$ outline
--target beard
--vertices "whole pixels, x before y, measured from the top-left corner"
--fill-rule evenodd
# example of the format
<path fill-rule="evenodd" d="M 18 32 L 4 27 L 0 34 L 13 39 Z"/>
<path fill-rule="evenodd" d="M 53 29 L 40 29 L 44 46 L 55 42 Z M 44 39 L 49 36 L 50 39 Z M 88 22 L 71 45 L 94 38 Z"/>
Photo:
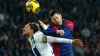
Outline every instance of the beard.
<path fill-rule="evenodd" d="M 28 33 L 24 33 L 24 31 L 22 35 L 26 37 L 30 36 L 29 35 Z"/>

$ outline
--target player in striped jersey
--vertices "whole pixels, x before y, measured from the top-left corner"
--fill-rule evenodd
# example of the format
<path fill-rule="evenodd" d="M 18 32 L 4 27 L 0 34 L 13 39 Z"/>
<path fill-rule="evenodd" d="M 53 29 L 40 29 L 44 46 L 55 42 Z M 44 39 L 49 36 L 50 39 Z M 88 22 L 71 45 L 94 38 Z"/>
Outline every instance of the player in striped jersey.
<path fill-rule="evenodd" d="M 53 53 L 52 47 L 51 47 L 50 43 L 54 42 L 57 43 L 64 43 L 75 44 L 81 46 L 83 46 L 83 42 L 82 44 L 81 40 L 77 39 L 69 40 L 71 39 L 61 38 L 49 36 L 44 35 L 41 31 L 39 31 L 38 27 L 39 28 L 37 24 L 35 23 L 28 23 L 28 25 L 27 23 L 23 29 L 23 35 L 26 36 L 26 37 L 29 41 L 31 45 L 32 50 L 35 55 L 36 56 L 55 56 Z"/>

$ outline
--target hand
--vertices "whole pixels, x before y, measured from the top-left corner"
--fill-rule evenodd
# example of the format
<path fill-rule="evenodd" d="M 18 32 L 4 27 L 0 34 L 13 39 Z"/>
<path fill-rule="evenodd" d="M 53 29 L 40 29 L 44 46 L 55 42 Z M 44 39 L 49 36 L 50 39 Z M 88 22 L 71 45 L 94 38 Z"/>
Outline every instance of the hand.
<path fill-rule="evenodd" d="M 39 24 L 41 25 L 43 29 L 47 28 L 46 25 L 47 24 L 45 24 L 41 21 L 39 19 Z"/>
<path fill-rule="evenodd" d="M 39 24 L 43 27 L 45 24 L 40 20 L 39 19 Z"/>
<path fill-rule="evenodd" d="M 81 47 L 83 47 L 84 46 L 82 41 L 79 39 L 73 39 L 72 42 L 72 44 L 77 45 Z"/>
<path fill-rule="evenodd" d="M 62 30 L 56 30 L 56 33 L 61 35 L 62 37 L 64 35 L 64 31 Z"/>

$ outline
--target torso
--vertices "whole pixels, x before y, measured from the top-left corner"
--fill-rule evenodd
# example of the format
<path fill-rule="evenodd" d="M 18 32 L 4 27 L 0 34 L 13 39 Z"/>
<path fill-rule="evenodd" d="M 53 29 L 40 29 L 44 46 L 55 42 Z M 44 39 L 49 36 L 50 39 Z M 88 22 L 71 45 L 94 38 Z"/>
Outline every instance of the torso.
<path fill-rule="evenodd" d="M 42 38 L 43 34 L 43 33 L 39 31 L 37 32 L 33 35 L 34 36 L 30 38 L 29 41 L 31 45 L 32 50 L 35 55 L 36 56 L 54 56 L 52 48 L 50 44 L 51 43 L 48 43 L 36 42 L 35 38 L 40 37 Z M 37 49 L 37 50 L 36 51 L 36 49 Z"/>

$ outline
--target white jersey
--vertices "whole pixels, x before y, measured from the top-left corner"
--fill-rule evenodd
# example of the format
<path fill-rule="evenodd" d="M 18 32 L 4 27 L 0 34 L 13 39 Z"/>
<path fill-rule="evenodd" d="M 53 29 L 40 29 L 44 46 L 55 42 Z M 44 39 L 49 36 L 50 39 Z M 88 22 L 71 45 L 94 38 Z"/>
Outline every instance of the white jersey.
<path fill-rule="evenodd" d="M 42 39 L 42 37 L 44 34 L 42 32 L 38 31 L 34 34 L 33 35 L 33 36 L 29 38 L 29 41 L 31 45 L 32 50 L 35 55 L 36 56 L 54 56 L 52 46 L 51 47 L 50 43 L 46 42 L 48 43 L 43 43 L 41 37 Z M 39 40 L 39 41 L 38 42 L 38 40 Z M 41 41 L 40 42 L 40 40 L 41 40 Z"/>

